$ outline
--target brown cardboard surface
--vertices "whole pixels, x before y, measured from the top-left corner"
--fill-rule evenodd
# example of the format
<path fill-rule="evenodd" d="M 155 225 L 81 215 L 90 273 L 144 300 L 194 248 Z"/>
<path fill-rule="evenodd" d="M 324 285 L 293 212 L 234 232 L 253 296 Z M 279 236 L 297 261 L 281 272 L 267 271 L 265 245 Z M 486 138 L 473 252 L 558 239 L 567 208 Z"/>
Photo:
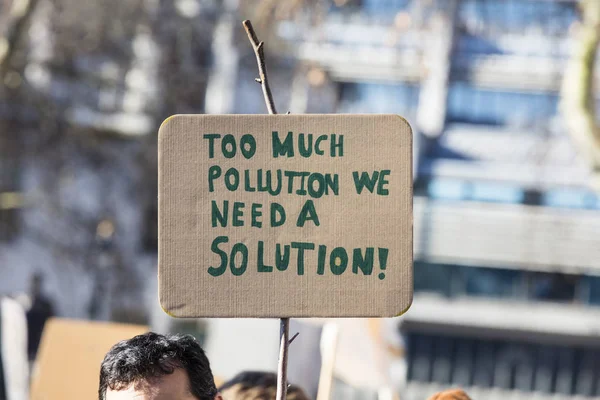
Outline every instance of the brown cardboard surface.
<path fill-rule="evenodd" d="M 402 314 L 411 305 L 413 288 L 412 255 L 412 135 L 410 127 L 403 118 L 393 115 L 177 115 L 165 120 L 159 132 L 159 299 L 165 311 L 176 317 L 385 317 Z M 386 171 L 371 193 L 365 186 L 358 194 L 353 173 L 373 175 L 373 171 Z M 284 147 L 290 131 L 293 144 L 293 158 L 289 152 L 275 157 L 273 145 L 282 142 Z M 287 218 L 282 226 L 271 226 L 271 214 L 283 208 Z M 289 245 L 289 265 L 276 267 L 277 243 L 283 257 Z M 299 146 L 311 144 L 312 155 L 304 157 Z M 225 200 L 228 204 L 227 226 L 218 217 L 225 215 Z M 271 178 L 272 192 L 262 190 Z M 278 171 L 281 171 L 281 191 L 278 190 Z M 305 176 L 290 177 L 296 172 L 308 172 Z M 366 262 L 362 259 L 372 260 L 372 270 Z"/>
<path fill-rule="evenodd" d="M 99 374 L 101 362 L 109 349 L 118 342 L 148 331 L 148 327 L 144 326 L 59 319 L 50 319 L 45 326 L 35 369 L 32 377 L 31 400 L 71 400 L 98 399 Z"/>

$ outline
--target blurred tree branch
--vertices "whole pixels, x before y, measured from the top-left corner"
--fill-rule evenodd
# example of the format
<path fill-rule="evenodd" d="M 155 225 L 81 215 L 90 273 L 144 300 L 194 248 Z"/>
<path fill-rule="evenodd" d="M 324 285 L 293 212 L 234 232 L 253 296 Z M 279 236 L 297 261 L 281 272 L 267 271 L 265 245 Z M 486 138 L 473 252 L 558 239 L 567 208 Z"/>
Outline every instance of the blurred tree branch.
<path fill-rule="evenodd" d="M 9 25 L 6 34 L 0 38 L 0 78 L 3 83 L 6 74 L 11 67 L 11 63 L 17 47 L 22 37 L 27 30 L 29 22 L 39 0 L 14 0 L 11 4 L 8 17 L 8 21 Z"/>
<path fill-rule="evenodd" d="M 309 18 L 315 26 L 321 21 L 328 5 L 332 2 L 328 0 L 290 0 L 286 1 L 270 0 L 259 0 L 254 2 L 247 2 L 245 5 L 249 10 L 253 10 L 254 18 L 257 21 L 256 26 L 261 30 L 268 30 L 274 22 L 293 19 L 301 15 L 312 16 Z M 333 3 L 339 6 L 343 5 L 348 1 L 342 0 L 333 1 Z"/>
<path fill-rule="evenodd" d="M 581 0 L 579 6 L 583 17 L 576 30 L 574 48 L 566 68 L 561 90 L 561 111 L 567 124 L 567 128 L 578 150 L 584 157 L 592 169 L 593 186 L 600 191 L 600 128 L 596 121 L 594 80 L 595 64 L 598 45 L 600 41 L 600 0 Z"/>

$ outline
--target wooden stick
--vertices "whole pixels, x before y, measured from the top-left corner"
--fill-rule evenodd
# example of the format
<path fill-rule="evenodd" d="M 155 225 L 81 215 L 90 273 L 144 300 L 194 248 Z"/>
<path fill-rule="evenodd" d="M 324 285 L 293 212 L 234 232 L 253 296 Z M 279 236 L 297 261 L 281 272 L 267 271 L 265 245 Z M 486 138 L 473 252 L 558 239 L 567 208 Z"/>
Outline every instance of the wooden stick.
<path fill-rule="evenodd" d="M 250 21 L 248 20 L 243 21 L 243 25 L 246 31 L 255 53 L 260 77 L 255 80 L 261 84 L 261 85 L 266 104 L 269 114 L 277 114 L 273 98 L 268 81 L 266 65 L 264 53 L 264 43 L 259 40 Z"/>
<path fill-rule="evenodd" d="M 277 114 L 273 98 L 268 81 L 265 57 L 264 54 L 264 43 L 259 40 L 250 21 L 246 19 L 243 24 L 255 53 L 260 77 L 255 79 L 261 85 L 265 101 L 269 114 Z M 289 318 L 280 318 L 280 348 L 278 366 L 278 372 L 276 400 L 286 400 L 287 396 L 287 371 L 288 349 L 290 344 L 298 335 L 297 333 L 290 341 L 289 336 Z"/>
<path fill-rule="evenodd" d="M 280 318 L 280 347 L 278 367 L 278 372 L 277 389 L 276 400 L 286 400 L 287 396 L 287 370 L 288 350 L 290 342 L 289 337 L 289 318 Z"/>

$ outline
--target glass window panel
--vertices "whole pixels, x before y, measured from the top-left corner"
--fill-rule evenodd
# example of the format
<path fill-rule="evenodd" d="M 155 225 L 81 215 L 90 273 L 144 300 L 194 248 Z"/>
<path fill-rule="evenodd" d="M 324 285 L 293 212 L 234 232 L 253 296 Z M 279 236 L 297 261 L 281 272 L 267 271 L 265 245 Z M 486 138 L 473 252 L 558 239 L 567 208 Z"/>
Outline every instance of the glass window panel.
<path fill-rule="evenodd" d="M 596 276 L 592 277 L 586 277 L 587 282 L 588 280 L 589 288 L 589 303 L 593 305 L 597 305 L 600 306 L 600 277 L 594 277 Z"/>
<path fill-rule="evenodd" d="M 495 357 L 495 349 L 492 343 L 486 340 L 477 341 L 476 349 L 475 366 L 474 370 L 473 385 L 481 387 L 491 387 L 493 382 Z"/>
<path fill-rule="evenodd" d="M 547 393 L 552 392 L 554 385 L 554 376 L 556 368 L 556 349 L 550 346 L 539 346 L 536 361 L 536 369 L 534 383 L 534 390 Z"/>
<path fill-rule="evenodd" d="M 362 7 L 365 12 L 372 14 L 387 14 L 393 12 L 400 11 L 407 8 L 410 3 L 410 0 L 361 0 Z"/>
<path fill-rule="evenodd" d="M 509 270 L 485 268 L 465 268 L 464 272 L 466 276 L 466 290 L 468 295 L 491 297 L 512 297 L 516 295 L 520 276 L 520 272 L 515 270 Z"/>
<path fill-rule="evenodd" d="M 600 196 L 595 196 L 591 201 L 591 208 L 594 209 L 600 209 Z"/>
<path fill-rule="evenodd" d="M 485 338 L 473 339 L 452 334 L 426 334 L 416 331 L 406 332 L 408 351 L 408 379 L 412 381 L 431 382 L 463 386 L 498 387 L 529 392 L 534 391 L 567 395 L 578 394 L 592 396 L 600 387 L 596 381 L 600 376 L 597 350 L 559 345 L 562 341 L 558 337 L 554 343 L 549 342 L 541 345 L 531 341 L 514 340 L 507 338 L 502 340 Z"/>
<path fill-rule="evenodd" d="M 339 113 L 391 113 L 409 115 L 414 113 L 418 105 L 419 88 L 415 85 L 399 84 L 395 85 L 389 84 L 367 83 L 345 83 L 342 88 Z"/>
<path fill-rule="evenodd" d="M 467 0 L 460 3 L 458 16 L 460 23 L 470 31 L 480 28 L 479 33 L 491 35 L 501 33 L 509 33 L 522 34 L 534 31 L 562 35 L 576 18 L 575 11 L 575 2 L 544 1 L 516 0 L 488 0 L 482 1 Z"/>
<path fill-rule="evenodd" d="M 523 391 L 531 391 L 533 387 L 534 369 L 533 361 L 533 357 L 530 356 L 528 351 L 528 356 L 525 361 L 516 366 L 513 377 L 514 381 L 514 388 Z"/>
<path fill-rule="evenodd" d="M 434 350 L 433 347 L 433 340 L 431 336 L 422 334 L 411 334 L 409 337 L 409 342 L 411 358 L 409 361 L 409 379 L 412 380 L 424 382 L 430 382 L 431 376 Z"/>
<path fill-rule="evenodd" d="M 449 297 L 451 293 L 451 283 L 453 272 L 451 266 L 426 263 L 422 262 L 414 262 L 414 290 L 420 292 L 432 292 L 442 294 Z"/>
<path fill-rule="evenodd" d="M 450 122 L 464 122 L 522 127 L 538 124 L 557 114 L 558 95 L 548 93 L 534 93 L 512 92 L 482 89 L 463 82 L 457 82 L 450 85 L 448 100 L 448 110 L 447 117 Z"/>
<path fill-rule="evenodd" d="M 573 363 L 575 355 L 573 349 L 563 348 L 559 350 L 555 392 L 563 394 L 573 394 L 573 378 L 574 374 L 573 367 Z"/>
<path fill-rule="evenodd" d="M 580 280 L 579 276 L 556 273 L 533 273 L 530 275 L 529 286 L 529 295 L 531 299 L 538 300 L 565 302 L 571 302 L 575 301 L 575 297 Z"/>
<path fill-rule="evenodd" d="M 454 367 L 452 373 L 452 383 L 461 386 L 465 387 L 470 385 L 473 374 L 473 367 L 475 343 L 473 340 L 465 339 L 461 339 L 456 340 L 454 363 Z"/>
<path fill-rule="evenodd" d="M 471 185 L 472 192 L 470 197 L 472 200 L 483 201 L 509 203 L 521 203 L 524 198 L 524 193 L 523 189 L 516 186 L 512 186 L 498 183 L 490 183 L 478 182 Z"/>
<path fill-rule="evenodd" d="M 443 179 L 439 179 L 434 178 L 430 182 L 428 186 L 428 195 L 432 198 L 436 199 L 453 200 L 459 200 L 464 199 L 467 191 L 467 184 L 463 181 L 457 180 Z"/>
<path fill-rule="evenodd" d="M 432 368 L 432 381 L 439 383 L 450 383 L 453 366 L 452 363 L 453 341 L 450 337 L 442 336 L 438 336 L 434 342 L 435 356 Z"/>
<path fill-rule="evenodd" d="M 543 204 L 549 206 L 554 207 L 577 208 L 577 209 L 584 208 L 594 208 L 597 203 L 597 199 L 588 190 L 570 189 L 556 189 L 546 192 L 543 196 Z"/>
<path fill-rule="evenodd" d="M 580 352 L 579 361 L 574 370 L 575 374 L 575 383 L 574 392 L 576 395 L 589 396 L 593 395 L 595 383 L 595 376 L 594 378 L 597 363 L 596 360 L 598 356 L 595 352 L 587 351 Z"/>

